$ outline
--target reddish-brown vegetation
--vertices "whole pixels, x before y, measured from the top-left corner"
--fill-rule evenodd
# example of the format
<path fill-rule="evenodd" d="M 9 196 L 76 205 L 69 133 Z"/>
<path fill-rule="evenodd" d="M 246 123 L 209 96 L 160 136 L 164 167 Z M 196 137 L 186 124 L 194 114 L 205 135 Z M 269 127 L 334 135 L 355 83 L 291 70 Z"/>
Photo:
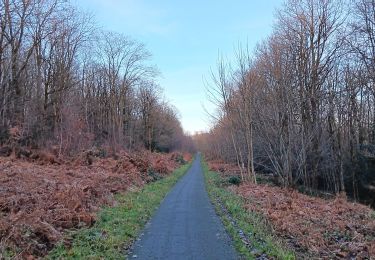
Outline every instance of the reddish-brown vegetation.
<path fill-rule="evenodd" d="M 351 258 L 356 257 L 360 259 L 368 258 L 375 255 L 375 222 L 374 213 L 370 208 L 360 204 L 348 202 L 344 195 L 338 196 L 334 199 L 327 200 L 320 198 L 307 196 L 294 190 L 264 185 L 258 185 L 246 184 L 239 187 L 237 192 L 248 201 L 247 206 L 249 210 L 261 213 L 269 219 L 278 234 L 290 240 L 295 246 L 308 251 L 315 255 L 329 258 L 336 257 Z"/>
<path fill-rule="evenodd" d="M 261 214 L 267 218 L 278 235 L 286 240 L 294 247 L 296 251 L 305 252 L 310 255 L 325 258 L 345 258 L 368 259 L 375 256 L 375 212 L 370 208 L 361 204 L 349 202 L 343 194 L 339 195 L 333 199 L 325 199 L 309 196 L 292 189 L 285 189 L 278 187 L 267 185 L 243 184 L 238 187 L 233 186 L 234 191 L 245 199 L 247 203 L 247 209 Z M 225 169 L 235 169 L 235 166 L 214 162 L 210 164 L 212 170 L 219 171 Z"/>
<path fill-rule="evenodd" d="M 208 167 L 209 165 L 210 170 L 221 173 L 221 174 L 226 176 L 233 175 L 239 175 L 240 173 L 240 168 L 235 165 L 226 163 L 221 160 L 213 160 L 208 162 Z"/>
<path fill-rule="evenodd" d="M 19 248 L 23 250 L 23 256 L 31 255 L 42 256 L 48 252 L 62 237 L 63 229 L 77 228 L 92 225 L 95 220 L 95 214 L 100 206 L 114 204 L 113 194 L 127 190 L 131 187 L 139 187 L 146 183 L 154 180 L 156 174 L 159 177 L 172 172 L 178 166 L 177 159 L 183 156 L 177 153 L 169 154 L 157 154 L 144 151 L 133 154 L 123 152 L 114 158 L 98 158 L 91 152 L 84 153 L 75 160 L 58 160 L 51 154 L 44 152 L 35 153 L 35 157 L 22 160 L 11 157 L 0 159 L 0 248 Z"/>

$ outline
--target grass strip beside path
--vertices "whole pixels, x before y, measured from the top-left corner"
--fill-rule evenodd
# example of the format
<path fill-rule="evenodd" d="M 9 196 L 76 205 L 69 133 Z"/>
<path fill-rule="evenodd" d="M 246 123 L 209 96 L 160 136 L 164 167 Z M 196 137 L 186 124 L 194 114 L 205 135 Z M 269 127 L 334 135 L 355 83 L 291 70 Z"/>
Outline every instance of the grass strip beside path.
<path fill-rule="evenodd" d="M 98 214 L 97 222 L 91 227 L 72 232 L 67 239 L 71 241 L 71 246 L 67 247 L 64 243 L 59 244 L 48 256 L 49 259 L 125 259 L 126 251 L 132 244 L 160 204 L 163 199 L 170 190 L 187 171 L 191 167 L 191 162 L 179 168 L 172 174 L 160 180 L 146 185 L 140 190 L 117 195 L 116 197 L 117 205 L 114 207 L 109 207 L 103 208 Z"/>
<path fill-rule="evenodd" d="M 209 170 L 206 163 L 202 161 L 202 165 L 205 178 L 206 186 L 210 198 L 217 212 L 220 216 L 227 231 L 231 236 L 234 241 L 234 246 L 241 255 L 243 257 L 247 259 L 295 259 L 294 253 L 284 247 L 282 244 L 276 237 L 272 235 L 272 229 L 266 222 L 263 217 L 256 213 L 247 211 L 245 207 L 244 199 L 225 188 L 230 183 L 218 174 Z"/>

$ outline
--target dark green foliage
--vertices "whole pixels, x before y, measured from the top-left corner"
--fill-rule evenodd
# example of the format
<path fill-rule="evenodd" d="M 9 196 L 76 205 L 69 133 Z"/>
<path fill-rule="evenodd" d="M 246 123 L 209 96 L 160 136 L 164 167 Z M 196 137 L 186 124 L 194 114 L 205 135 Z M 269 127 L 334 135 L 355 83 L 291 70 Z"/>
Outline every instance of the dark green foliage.
<path fill-rule="evenodd" d="M 182 154 L 178 154 L 175 159 L 175 161 L 181 165 L 184 165 L 185 164 L 189 162 L 185 161 Z"/>
<path fill-rule="evenodd" d="M 228 178 L 228 182 L 233 185 L 237 185 L 237 187 L 240 183 L 241 185 L 241 179 L 237 176 L 232 176 Z"/>
<path fill-rule="evenodd" d="M 98 157 L 102 158 L 106 158 L 107 157 L 107 153 L 105 149 L 101 148 L 99 148 Z"/>
<path fill-rule="evenodd" d="M 350 171 L 347 175 L 345 180 L 346 190 L 349 196 L 353 197 L 357 199 L 365 204 L 370 205 L 375 209 L 375 145 L 363 145 L 359 147 L 357 159 L 357 165 L 351 165 Z M 356 185 L 356 190 L 353 190 L 353 181 Z"/>
<path fill-rule="evenodd" d="M 163 178 L 162 177 L 162 176 L 152 168 L 149 168 L 148 171 L 148 176 L 150 177 L 150 181 L 148 182 L 152 182 L 157 181 Z"/>

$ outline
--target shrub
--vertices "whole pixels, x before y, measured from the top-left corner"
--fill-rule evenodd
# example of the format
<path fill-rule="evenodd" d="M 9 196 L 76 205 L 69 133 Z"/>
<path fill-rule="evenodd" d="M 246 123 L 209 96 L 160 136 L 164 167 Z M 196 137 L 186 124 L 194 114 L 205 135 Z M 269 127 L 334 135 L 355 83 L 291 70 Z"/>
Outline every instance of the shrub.
<path fill-rule="evenodd" d="M 233 185 L 237 185 L 237 186 L 241 183 L 241 179 L 237 176 L 231 176 L 230 178 L 229 176 L 228 182 Z"/>
<path fill-rule="evenodd" d="M 162 176 L 153 169 L 151 168 L 148 169 L 148 173 L 149 181 L 147 182 L 154 182 L 159 180 L 162 179 Z"/>

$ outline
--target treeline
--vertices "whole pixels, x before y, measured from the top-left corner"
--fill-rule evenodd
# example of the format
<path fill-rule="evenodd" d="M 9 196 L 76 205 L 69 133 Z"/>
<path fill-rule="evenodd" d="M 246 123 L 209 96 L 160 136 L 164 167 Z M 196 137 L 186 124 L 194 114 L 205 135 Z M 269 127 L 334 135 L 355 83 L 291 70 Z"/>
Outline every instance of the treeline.
<path fill-rule="evenodd" d="M 158 69 L 150 63 L 151 54 L 143 44 L 119 33 L 100 30 L 90 16 L 81 12 L 63 0 L 0 0 L 0 145 L 18 145 L 38 148 L 54 145 L 59 147 L 59 153 L 70 154 L 94 146 L 106 145 L 115 149 L 125 148 L 130 150 L 145 148 L 152 150 L 165 151 L 191 147 L 192 143 L 189 137 L 185 137 L 176 109 L 165 101 L 160 88 L 157 83 Z"/>
<path fill-rule="evenodd" d="M 211 99 L 216 105 L 218 110 L 214 126 L 209 133 L 196 136 L 201 149 L 209 157 L 239 164 L 243 180 L 255 182 L 256 173 L 260 172 L 276 174 L 281 185 L 288 187 L 303 187 L 310 191 L 324 190 L 333 193 L 346 192 L 358 200 L 359 196 L 367 202 L 374 203 L 375 177 L 375 1 L 371 0 L 344 1 L 340 0 L 287 0 L 277 12 L 273 33 L 251 53 L 244 47 L 237 48 L 235 65 L 219 57 L 218 70 L 212 73 L 213 83 L 207 88 Z"/>

